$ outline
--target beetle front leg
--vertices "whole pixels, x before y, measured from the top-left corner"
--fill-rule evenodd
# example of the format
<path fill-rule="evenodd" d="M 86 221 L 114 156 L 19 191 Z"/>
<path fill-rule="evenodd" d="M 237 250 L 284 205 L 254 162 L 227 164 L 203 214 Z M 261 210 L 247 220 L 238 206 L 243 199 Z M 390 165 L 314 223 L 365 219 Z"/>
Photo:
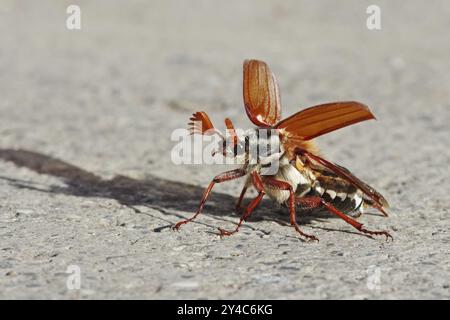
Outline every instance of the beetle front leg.
<path fill-rule="evenodd" d="M 236 169 L 229 171 L 225 172 L 218 175 L 214 178 L 206 189 L 200 202 L 199 208 L 195 214 L 190 218 L 179 222 L 173 226 L 173 230 L 178 230 L 183 225 L 195 219 L 202 211 L 206 201 L 210 194 L 213 187 L 216 183 L 220 183 L 231 180 L 239 178 L 247 174 L 244 169 Z"/>
<path fill-rule="evenodd" d="M 242 224 L 251 214 L 261 201 L 265 193 L 263 183 L 258 173 L 254 171 L 251 175 L 252 177 L 252 182 L 258 192 L 258 196 L 251 201 L 244 211 L 236 228 L 232 231 L 228 231 L 221 228 L 217 228 L 220 232 L 220 236 L 227 236 L 237 233 Z M 240 203 L 244 194 L 248 187 L 245 186 L 241 195 L 239 203 Z"/>

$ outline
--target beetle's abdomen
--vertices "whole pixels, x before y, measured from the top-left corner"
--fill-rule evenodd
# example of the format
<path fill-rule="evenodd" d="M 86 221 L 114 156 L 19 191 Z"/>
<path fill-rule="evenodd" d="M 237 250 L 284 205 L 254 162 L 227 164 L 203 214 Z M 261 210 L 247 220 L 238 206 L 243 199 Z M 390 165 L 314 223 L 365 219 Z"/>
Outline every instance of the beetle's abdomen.
<path fill-rule="evenodd" d="M 316 178 L 308 195 L 319 196 L 334 206 L 339 210 L 353 216 L 359 216 L 363 211 L 363 207 L 364 201 L 362 192 L 347 181 L 335 175 L 334 173 L 326 171 L 327 172 L 320 172 L 316 173 Z"/>

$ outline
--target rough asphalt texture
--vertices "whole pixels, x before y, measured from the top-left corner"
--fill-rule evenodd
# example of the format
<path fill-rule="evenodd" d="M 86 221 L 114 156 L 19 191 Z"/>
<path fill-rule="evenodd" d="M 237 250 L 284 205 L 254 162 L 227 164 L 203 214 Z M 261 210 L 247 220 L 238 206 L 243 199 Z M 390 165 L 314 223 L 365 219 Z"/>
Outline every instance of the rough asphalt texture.
<path fill-rule="evenodd" d="M 295 1 L 278 4 L 265 1 L 192 1 L 179 3 L 168 1 L 77 1 L 82 11 L 82 30 L 70 31 L 65 28 L 66 7 L 74 1 L 1 1 L 0 18 L 0 298 L 79 298 L 312 299 L 450 298 L 449 168 L 450 72 L 450 6 L 447 1 L 376 1 L 382 9 L 382 30 L 370 32 L 366 27 L 366 7 L 374 1 Z M 353 99 L 367 103 L 379 120 L 351 126 L 317 140 L 326 157 L 345 166 L 385 194 L 392 206 L 389 219 L 372 212 L 360 218 L 368 228 L 390 230 L 395 242 L 362 236 L 341 220 L 327 215 L 299 215 L 304 230 L 318 236 L 320 243 L 303 243 L 289 225 L 288 211 L 266 200 L 236 236 L 219 239 L 216 227 L 232 228 L 238 218 L 233 209 L 242 181 L 218 185 L 199 220 L 174 233 L 169 226 L 195 211 L 202 193 L 213 176 L 229 167 L 173 164 L 170 159 L 172 130 L 185 127 L 191 112 L 205 109 L 220 129 L 227 115 L 242 129 L 251 126 L 243 111 L 241 87 L 242 60 L 251 57 L 267 60 L 280 82 L 284 116 L 318 103 Z M 69 290 L 66 285 L 69 265 L 79 265 L 81 272 L 81 290 Z"/>

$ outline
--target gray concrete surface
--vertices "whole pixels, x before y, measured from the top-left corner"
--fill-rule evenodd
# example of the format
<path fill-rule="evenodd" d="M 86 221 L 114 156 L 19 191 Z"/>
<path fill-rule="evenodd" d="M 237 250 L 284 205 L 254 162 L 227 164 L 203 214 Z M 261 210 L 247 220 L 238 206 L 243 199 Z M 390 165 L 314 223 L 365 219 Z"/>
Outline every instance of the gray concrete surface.
<path fill-rule="evenodd" d="M 449 211 L 450 29 L 450 6 L 447 1 L 296 1 L 279 3 L 264 1 L 192 1 L 179 3 L 170 1 L 1 1 L 0 16 L 0 298 L 65 299 L 121 298 L 268 299 L 370 299 L 425 298 L 442 299 L 450 297 Z M 321 215 L 300 216 L 304 230 L 319 236 L 320 243 L 304 243 L 288 225 L 288 213 L 266 200 L 250 221 L 233 237 L 221 239 L 216 235 L 216 226 L 231 228 L 238 218 L 232 208 L 242 182 L 219 185 L 198 221 L 176 232 L 167 227 L 194 212 L 204 188 L 214 175 L 224 170 L 223 166 L 174 165 L 170 160 L 172 130 L 184 127 L 192 111 L 206 110 L 220 128 L 226 115 L 242 128 L 251 126 L 243 111 L 241 91 L 241 63 L 249 56 L 267 61 L 279 79 L 285 117 L 308 105 L 351 98 L 369 104 L 379 120 L 359 124 L 318 139 L 322 151 L 328 158 L 345 166 L 385 194 L 392 206 L 388 220 L 374 213 L 361 217 L 368 228 L 390 230 L 395 238 L 393 243 L 361 236 L 341 220 Z M 65 28 L 66 6 L 75 2 L 82 7 L 82 30 L 70 31 Z M 370 32 L 366 27 L 366 7 L 374 2 L 381 6 L 382 30 Z M 69 265 L 80 266 L 81 290 L 69 290 L 66 285 Z"/>

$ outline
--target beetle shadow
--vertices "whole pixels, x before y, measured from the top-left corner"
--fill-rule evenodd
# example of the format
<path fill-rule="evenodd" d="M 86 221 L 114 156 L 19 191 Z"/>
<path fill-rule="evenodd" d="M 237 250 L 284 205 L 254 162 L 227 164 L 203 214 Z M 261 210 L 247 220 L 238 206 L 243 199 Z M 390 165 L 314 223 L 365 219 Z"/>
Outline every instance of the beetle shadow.
<path fill-rule="evenodd" d="M 117 175 L 110 179 L 105 179 L 91 172 L 59 159 L 37 152 L 21 149 L 0 149 L 0 160 L 11 162 L 18 167 L 23 167 L 34 171 L 40 174 L 46 174 L 60 179 L 64 184 L 52 185 L 41 187 L 29 181 L 0 176 L 0 179 L 6 180 L 12 185 L 18 188 L 34 190 L 42 192 L 71 195 L 83 197 L 98 197 L 112 199 L 132 209 L 137 213 L 142 214 L 165 221 L 166 225 L 153 229 L 157 232 L 170 227 L 181 219 L 187 218 L 184 212 L 194 213 L 198 208 L 199 203 L 205 188 L 190 184 L 166 179 L 151 175 L 144 180 L 135 179 L 122 175 Z M 236 223 L 239 216 L 234 209 L 236 198 L 227 194 L 216 192 L 212 192 L 210 197 L 204 209 L 205 214 L 219 220 Z M 258 207 L 256 212 L 248 221 L 256 221 L 266 220 L 273 221 L 281 225 L 289 225 L 289 214 L 287 208 L 277 207 L 266 198 Z M 324 212 L 319 212 L 312 214 L 306 214 L 301 216 L 300 224 L 309 224 L 311 220 L 335 218 Z M 152 215 L 151 213 L 141 209 L 141 207 L 153 208 L 167 216 L 176 216 L 173 221 Z M 216 227 L 203 222 L 199 219 L 194 222 L 212 227 Z M 252 229 L 257 229 L 249 224 L 245 225 Z M 226 216 L 231 217 L 233 221 L 223 218 Z M 250 199 L 245 199 L 244 206 Z"/>

